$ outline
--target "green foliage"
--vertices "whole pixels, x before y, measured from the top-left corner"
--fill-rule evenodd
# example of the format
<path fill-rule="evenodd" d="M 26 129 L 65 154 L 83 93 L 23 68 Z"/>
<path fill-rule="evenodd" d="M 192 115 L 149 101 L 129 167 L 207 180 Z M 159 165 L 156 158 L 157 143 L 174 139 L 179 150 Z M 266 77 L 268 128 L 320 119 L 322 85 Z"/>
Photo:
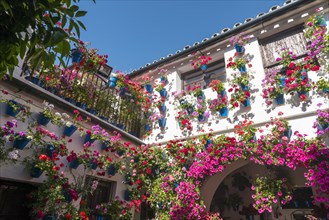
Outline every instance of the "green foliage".
<path fill-rule="evenodd" d="M 86 29 L 82 22 L 76 19 L 85 15 L 87 11 L 80 11 L 76 4 L 80 0 L 59 0 L 55 1 L 51 0 L 31 1 L 9 0 L 0 0 L 0 55 L 0 79 L 7 73 L 12 76 L 14 69 L 19 63 L 19 58 L 24 60 L 27 64 L 36 69 L 43 67 L 47 69 L 53 67 L 55 60 L 59 60 L 64 65 L 64 58 L 70 54 L 71 47 L 70 42 L 76 42 L 76 39 L 70 33 L 74 31 L 80 38 L 80 28 Z"/>

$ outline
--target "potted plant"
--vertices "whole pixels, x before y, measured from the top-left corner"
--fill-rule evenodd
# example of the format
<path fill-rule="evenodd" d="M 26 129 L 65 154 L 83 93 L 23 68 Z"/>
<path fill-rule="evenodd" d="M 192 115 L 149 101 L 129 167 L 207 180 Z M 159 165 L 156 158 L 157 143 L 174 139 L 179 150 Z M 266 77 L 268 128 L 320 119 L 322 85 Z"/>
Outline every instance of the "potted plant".
<path fill-rule="evenodd" d="M 6 114 L 11 116 L 14 117 L 22 110 L 24 110 L 24 106 L 20 104 L 14 100 L 9 100 L 8 99 L 7 104 Z"/>
<path fill-rule="evenodd" d="M 67 155 L 67 160 L 69 164 L 69 167 L 73 169 L 77 169 L 77 168 L 80 164 L 79 158 L 77 154 L 73 151 L 72 150 L 68 156 Z"/>
<path fill-rule="evenodd" d="M 194 97 L 198 97 L 196 98 L 199 99 L 204 100 L 205 96 L 204 98 L 204 94 L 200 85 L 196 85 L 192 87 L 191 90 L 188 91 L 191 91 Z"/>
<path fill-rule="evenodd" d="M 317 118 L 317 126 L 320 131 L 325 131 L 329 126 L 329 109 L 325 109 L 327 110 L 317 110 L 318 117 Z"/>
<path fill-rule="evenodd" d="M 221 97 L 220 94 L 217 99 L 209 100 L 208 101 L 209 109 L 219 112 L 222 117 L 227 117 L 228 115 L 228 110 L 227 105 L 228 107 L 228 101 L 226 95 L 225 97 Z"/>
<path fill-rule="evenodd" d="M 209 87 L 213 88 L 212 89 L 212 91 L 216 91 L 217 93 L 218 94 L 222 96 L 223 98 L 225 94 L 225 88 L 224 83 L 219 80 L 212 80 L 210 84 L 209 83 Z"/>
<path fill-rule="evenodd" d="M 155 90 L 159 93 L 161 94 L 159 95 L 163 98 L 166 98 L 168 94 L 167 89 L 166 91 L 165 85 L 164 83 L 160 83 L 156 86 Z"/>
<path fill-rule="evenodd" d="M 249 91 L 244 91 L 239 88 L 238 87 L 235 83 L 228 91 L 231 93 L 231 98 L 229 101 L 231 105 L 230 109 L 233 109 L 239 106 L 239 103 L 243 104 L 246 107 L 250 107 L 250 99 L 251 95 Z"/>
<path fill-rule="evenodd" d="M 53 108 L 54 110 L 54 105 L 44 101 L 43 103 L 45 107 L 44 107 L 43 111 L 38 114 L 37 121 L 39 125 L 43 125 L 46 126 L 53 117 L 55 115 L 52 112 Z"/>
<path fill-rule="evenodd" d="M 247 44 L 248 43 L 250 38 L 252 38 L 248 35 L 249 36 L 245 36 L 245 33 L 241 32 L 243 33 L 241 33 L 230 38 L 230 40 L 229 40 L 232 45 L 234 45 L 234 49 L 235 48 L 237 53 L 243 53 L 245 50 L 243 46 Z"/>
<path fill-rule="evenodd" d="M 195 55 L 195 59 L 192 61 L 192 65 L 194 69 L 202 68 L 200 69 L 203 71 L 205 71 L 207 69 L 207 65 L 212 59 L 212 57 L 210 56 L 206 56 L 202 54 L 197 56 L 196 57 L 196 53 L 192 54 Z"/>
<path fill-rule="evenodd" d="M 278 70 L 274 70 L 270 72 L 267 72 L 263 81 L 262 82 L 263 91 L 262 97 L 267 100 L 266 103 L 268 105 L 272 104 L 272 102 L 268 100 L 275 100 L 277 105 L 283 105 L 285 101 L 284 99 L 285 85 L 285 76 L 284 78 L 281 74 L 280 75 Z"/>
<path fill-rule="evenodd" d="M 230 57 L 228 61 L 227 68 L 232 68 L 234 70 L 238 70 L 243 74 L 245 74 L 247 72 L 246 67 L 247 63 L 249 68 L 253 67 L 252 66 L 252 65 L 245 55 L 241 57 Z"/>
<path fill-rule="evenodd" d="M 14 140 L 13 147 L 17 149 L 20 149 L 21 150 L 25 148 L 25 147 L 31 140 L 27 135 L 25 132 L 22 131 L 17 133 L 14 136 Z"/>
<path fill-rule="evenodd" d="M 320 91 L 324 93 L 327 93 L 328 95 L 329 91 L 329 80 L 322 77 L 316 82 L 316 86 L 319 93 Z"/>

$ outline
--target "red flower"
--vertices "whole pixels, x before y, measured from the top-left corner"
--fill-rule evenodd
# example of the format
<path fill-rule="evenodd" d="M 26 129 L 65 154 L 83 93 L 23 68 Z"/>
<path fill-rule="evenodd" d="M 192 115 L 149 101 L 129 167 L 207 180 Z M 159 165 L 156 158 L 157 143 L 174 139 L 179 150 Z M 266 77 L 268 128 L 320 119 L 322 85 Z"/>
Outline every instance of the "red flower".
<path fill-rule="evenodd" d="M 151 168 L 148 167 L 146 171 L 146 172 L 149 176 L 152 172 Z"/>
<path fill-rule="evenodd" d="M 67 220 L 71 220 L 72 216 L 69 212 L 66 216 L 66 218 Z"/>
<path fill-rule="evenodd" d="M 43 161 L 48 160 L 50 160 L 50 158 L 46 155 L 45 154 L 41 154 L 39 157 L 39 159 Z"/>
<path fill-rule="evenodd" d="M 313 71 L 317 71 L 321 68 L 318 66 L 313 66 L 311 70 Z"/>
<path fill-rule="evenodd" d="M 292 69 L 295 65 L 292 61 L 289 65 L 289 68 Z"/>
<path fill-rule="evenodd" d="M 301 94 L 300 97 L 301 101 L 302 99 L 303 101 L 307 98 L 305 94 Z"/>

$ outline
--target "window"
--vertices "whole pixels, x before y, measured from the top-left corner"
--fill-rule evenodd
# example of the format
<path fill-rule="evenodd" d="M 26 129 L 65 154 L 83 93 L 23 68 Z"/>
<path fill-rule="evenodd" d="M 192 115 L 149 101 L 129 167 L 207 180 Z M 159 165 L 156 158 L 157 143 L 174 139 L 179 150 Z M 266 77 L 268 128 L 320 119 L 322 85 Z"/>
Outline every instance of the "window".
<path fill-rule="evenodd" d="M 91 186 L 93 181 L 95 180 L 98 181 L 98 185 L 97 188 L 92 195 L 90 194 L 87 195 L 86 200 L 88 208 L 91 208 L 89 209 L 94 210 L 97 204 L 110 202 L 109 201 L 114 198 L 115 192 L 116 183 L 114 182 L 102 180 L 98 178 L 96 178 L 92 176 L 87 176 L 86 180 L 86 184 L 90 185 Z"/>
<path fill-rule="evenodd" d="M 280 56 L 280 50 L 283 48 L 287 48 L 299 57 L 303 56 L 307 54 L 306 47 L 306 40 L 304 36 L 303 30 L 303 26 L 297 26 L 297 27 L 284 31 L 267 38 L 260 40 L 261 51 L 263 59 L 263 63 L 265 68 L 273 66 L 277 63 L 276 58 Z"/>
<path fill-rule="evenodd" d="M 313 208 L 313 197 L 312 188 L 310 187 L 298 187 L 293 190 L 292 200 L 288 203 L 282 206 L 283 209 L 309 209 Z"/>
<path fill-rule="evenodd" d="M 184 90 L 187 90 L 188 86 L 192 86 L 199 85 L 204 89 L 207 88 L 211 81 L 217 79 L 223 82 L 226 82 L 226 73 L 225 64 L 224 60 L 221 60 L 219 64 L 213 67 L 208 68 L 205 73 L 198 71 L 193 72 L 184 74 L 182 78 L 183 80 L 183 86 Z"/>

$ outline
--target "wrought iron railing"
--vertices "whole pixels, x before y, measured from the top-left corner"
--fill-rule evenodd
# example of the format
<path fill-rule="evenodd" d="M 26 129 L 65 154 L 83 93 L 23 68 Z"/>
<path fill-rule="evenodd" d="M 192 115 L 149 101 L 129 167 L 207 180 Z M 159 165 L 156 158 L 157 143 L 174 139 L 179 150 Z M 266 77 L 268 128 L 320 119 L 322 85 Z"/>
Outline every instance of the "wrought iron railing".
<path fill-rule="evenodd" d="M 72 66 L 64 71 L 57 69 L 50 71 L 41 70 L 37 71 L 26 70 L 23 75 L 26 79 L 48 91 L 62 98 L 81 109 L 85 110 L 121 129 L 137 137 L 140 137 L 141 117 L 142 115 L 141 108 L 135 101 L 131 95 L 125 92 L 125 90 L 119 90 L 115 88 L 109 88 L 108 83 L 107 75 L 100 71 L 101 68 L 94 69 L 82 68 L 76 68 L 76 66 Z M 102 67 L 102 69 L 106 68 L 108 69 L 112 67 Z"/>

